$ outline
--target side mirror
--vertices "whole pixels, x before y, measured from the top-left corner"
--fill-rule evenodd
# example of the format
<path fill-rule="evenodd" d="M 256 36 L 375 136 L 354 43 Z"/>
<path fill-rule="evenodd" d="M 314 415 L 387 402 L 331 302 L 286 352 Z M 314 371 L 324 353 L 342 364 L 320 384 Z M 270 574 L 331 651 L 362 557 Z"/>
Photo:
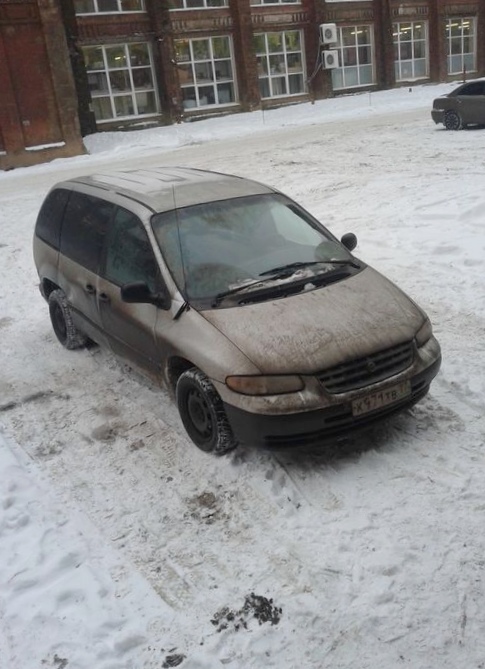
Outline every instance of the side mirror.
<path fill-rule="evenodd" d="M 355 234 L 353 233 L 347 233 L 342 236 L 341 241 L 341 242 L 345 248 L 346 248 L 350 251 L 352 251 L 356 248 L 357 244 L 357 238 Z"/>
<path fill-rule="evenodd" d="M 125 284 L 121 287 L 121 300 L 128 303 L 146 303 L 153 304 L 161 309 L 168 310 L 170 307 L 170 300 L 166 292 L 153 293 L 145 282 L 135 282 L 131 283 Z"/>

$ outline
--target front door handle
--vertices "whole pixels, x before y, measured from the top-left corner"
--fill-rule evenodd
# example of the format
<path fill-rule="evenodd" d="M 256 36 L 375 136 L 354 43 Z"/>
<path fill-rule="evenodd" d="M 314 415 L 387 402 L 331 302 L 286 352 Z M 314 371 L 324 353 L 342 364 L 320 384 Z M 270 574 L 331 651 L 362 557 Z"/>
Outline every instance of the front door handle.
<path fill-rule="evenodd" d="M 85 290 L 88 294 L 93 295 L 97 292 L 96 291 L 95 287 L 91 284 L 90 285 L 89 283 L 85 285 Z"/>
<path fill-rule="evenodd" d="M 110 302 L 110 298 L 106 293 L 102 292 L 99 295 L 99 300 L 104 303 L 108 303 Z"/>

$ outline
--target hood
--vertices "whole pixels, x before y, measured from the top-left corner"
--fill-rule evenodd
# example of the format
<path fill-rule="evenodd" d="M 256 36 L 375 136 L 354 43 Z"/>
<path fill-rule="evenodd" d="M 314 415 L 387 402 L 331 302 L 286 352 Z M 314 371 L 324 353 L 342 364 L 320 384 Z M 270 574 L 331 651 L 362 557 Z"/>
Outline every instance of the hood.
<path fill-rule="evenodd" d="M 236 307 L 202 311 L 201 315 L 221 332 L 264 373 L 311 373 L 412 340 L 424 319 L 424 314 L 398 287 L 370 267 L 366 267 L 363 271 L 340 282 L 284 298 Z"/>

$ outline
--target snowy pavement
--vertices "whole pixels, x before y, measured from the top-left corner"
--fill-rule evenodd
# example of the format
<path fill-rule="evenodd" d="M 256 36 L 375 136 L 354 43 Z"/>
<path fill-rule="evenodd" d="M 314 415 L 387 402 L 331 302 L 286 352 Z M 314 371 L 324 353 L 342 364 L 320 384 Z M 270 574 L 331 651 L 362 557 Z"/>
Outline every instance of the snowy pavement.
<path fill-rule="evenodd" d="M 153 669 L 176 666 L 186 669 L 388 669 L 401 666 L 416 669 L 485 667 L 485 561 L 483 473 L 485 461 L 485 273 L 483 266 L 485 247 L 485 129 L 448 133 L 432 123 L 429 112 L 432 98 L 453 87 L 443 84 L 365 94 L 282 109 L 131 133 L 108 133 L 87 138 L 90 155 L 0 174 L 0 335 L 2 343 L 0 382 L 0 669 Z M 94 348 L 69 353 L 58 345 L 38 289 L 31 248 L 34 220 L 47 189 L 59 179 L 104 168 L 158 164 L 202 167 L 251 177 L 274 185 L 296 199 L 339 236 L 353 230 L 360 240 L 355 254 L 395 281 L 428 311 L 443 349 L 443 366 L 427 398 L 409 412 L 336 450 L 273 454 L 246 448 L 220 459 L 206 455 L 189 443 L 169 397 L 107 352 Z"/>

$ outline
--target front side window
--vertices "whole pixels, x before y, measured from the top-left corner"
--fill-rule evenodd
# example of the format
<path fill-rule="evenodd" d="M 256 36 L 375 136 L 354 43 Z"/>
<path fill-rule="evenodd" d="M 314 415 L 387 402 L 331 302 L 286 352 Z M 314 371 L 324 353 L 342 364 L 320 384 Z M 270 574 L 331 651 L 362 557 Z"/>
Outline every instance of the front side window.
<path fill-rule="evenodd" d="M 176 62 L 183 99 L 184 110 L 229 104 L 236 102 L 236 93 L 234 77 L 234 63 L 231 38 L 226 36 L 198 39 L 175 40 Z"/>
<path fill-rule="evenodd" d="M 370 25 L 338 27 L 338 43 L 331 48 L 338 51 L 339 67 L 332 69 L 332 83 L 334 90 L 344 89 L 372 85 L 374 81 L 373 31 Z"/>
<path fill-rule="evenodd" d="M 91 271 L 96 273 L 99 269 L 104 239 L 108 225 L 114 213 L 115 205 L 95 197 L 72 191 L 66 208 L 62 227 L 61 244 L 61 253 Z"/>
<path fill-rule="evenodd" d="M 152 228 L 169 270 L 182 293 L 190 300 L 212 300 L 223 291 L 253 286 L 271 290 L 280 282 L 308 279 L 305 285 L 314 277 L 336 269 L 351 259 L 349 252 L 307 213 L 285 196 L 276 194 L 243 197 L 193 206 L 155 215 L 152 219 Z"/>
<path fill-rule="evenodd" d="M 105 278 L 119 286 L 134 282 L 145 282 L 153 293 L 157 290 L 158 266 L 146 232 L 139 219 L 129 211 L 118 208 L 106 236 Z"/>
<path fill-rule="evenodd" d="M 160 110 L 154 84 L 155 79 L 150 45 L 146 43 L 132 43 L 106 46 L 83 47 L 83 52 L 95 117 L 97 122 L 125 119 L 156 114 Z"/>
<path fill-rule="evenodd" d="M 212 8 L 224 7 L 228 6 L 228 0 L 172 0 L 171 10 L 176 10 Z"/>
<path fill-rule="evenodd" d="M 256 53 L 260 93 L 262 99 L 301 94 L 306 91 L 305 84 L 305 75 L 303 53 L 303 39 L 301 31 L 292 30 L 281 32 L 262 33 L 254 35 L 254 44 Z"/>
<path fill-rule="evenodd" d="M 455 19 L 449 19 L 446 24 L 447 46 L 447 60 L 448 74 L 454 74 L 470 72 L 476 70 L 476 39 L 475 18 L 457 18 Z"/>
<path fill-rule="evenodd" d="M 428 63 L 428 53 L 427 26 L 426 22 L 393 23 L 393 34 L 395 69 L 395 75 L 396 81 L 407 81 L 427 77 L 429 72 Z"/>
<path fill-rule="evenodd" d="M 143 0 L 75 0 L 75 13 L 79 15 L 101 13 L 140 12 L 145 11 L 144 2 Z"/>

